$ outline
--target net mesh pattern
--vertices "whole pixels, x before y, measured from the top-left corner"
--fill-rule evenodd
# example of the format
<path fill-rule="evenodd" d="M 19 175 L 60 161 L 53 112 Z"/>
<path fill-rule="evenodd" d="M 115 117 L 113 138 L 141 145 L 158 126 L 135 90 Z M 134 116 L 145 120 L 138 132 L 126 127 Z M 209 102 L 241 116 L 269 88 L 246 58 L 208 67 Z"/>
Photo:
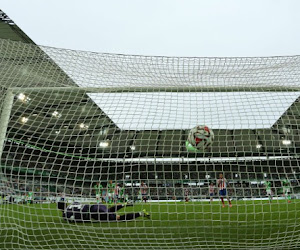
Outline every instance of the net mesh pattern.
<path fill-rule="evenodd" d="M 237 58 L 189 58 L 108 54 L 69 50 L 0 40 L 0 103 L 1 107 L 0 146 L 1 165 L 0 178 L 0 249 L 93 249 L 97 248 L 146 249 L 208 248 L 213 249 L 298 249 L 300 245 L 300 169 L 299 164 L 300 136 L 299 132 L 300 56 Z M 136 213 L 139 217 L 135 219 L 95 220 L 81 222 L 63 218 L 63 211 L 57 208 L 60 201 L 69 204 L 79 202 L 83 205 L 103 205 L 110 208 L 118 204 L 125 206 L 116 215 Z M 186 147 L 188 132 L 197 125 L 206 125 L 215 133 L 212 146 L 201 151 L 189 151 Z M 226 180 L 226 194 L 220 192 L 220 173 Z"/>

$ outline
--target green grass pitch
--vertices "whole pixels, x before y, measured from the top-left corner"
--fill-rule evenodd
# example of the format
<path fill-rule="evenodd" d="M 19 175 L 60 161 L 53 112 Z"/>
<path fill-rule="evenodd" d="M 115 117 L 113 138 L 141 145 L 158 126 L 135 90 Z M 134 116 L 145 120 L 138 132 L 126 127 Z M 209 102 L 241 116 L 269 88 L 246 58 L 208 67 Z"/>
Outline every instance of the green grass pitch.
<path fill-rule="evenodd" d="M 300 249 L 300 200 L 294 200 L 289 204 L 284 200 L 276 201 L 271 204 L 266 201 L 234 201 L 232 209 L 228 207 L 222 208 L 220 202 L 216 201 L 211 205 L 207 202 L 199 202 L 155 203 L 139 204 L 120 210 L 120 214 L 125 212 L 147 210 L 151 213 L 151 219 L 141 218 L 131 222 L 71 223 L 65 222 L 61 216 L 61 211 L 56 209 L 56 204 L 36 204 L 30 205 L 4 204 L 0 205 L 0 249 L 88 249 L 175 249 L 200 248 L 221 249 L 225 248 L 232 249 L 251 248 L 274 249 Z"/>

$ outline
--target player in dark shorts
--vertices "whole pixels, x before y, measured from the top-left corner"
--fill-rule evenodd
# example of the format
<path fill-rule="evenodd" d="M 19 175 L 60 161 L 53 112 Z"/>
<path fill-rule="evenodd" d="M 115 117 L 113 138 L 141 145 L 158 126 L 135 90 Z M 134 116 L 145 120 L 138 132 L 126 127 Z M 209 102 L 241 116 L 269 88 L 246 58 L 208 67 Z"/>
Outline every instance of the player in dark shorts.
<path fill-rule="evenodd" d="M 63 210 L 63 218 L 70 222 L 87 222 L 104 221 L 108 222 L 119 221 L 127 221 L 135 219 L 142 216 L 150 219 L 150 215 L 145 209 L 141 212 L 132 213 L 128 213 L 123 215 L 117 215 L 116 212 L 126 206 L 125 204 L 114 206 L 109 208 L 103 204 L 82 204 L 75 202 L 70 205 Z"/>
<path fill-rule="evenodd" d="M 148 188 L 147 184 L 143 182 L 141 182 L 140 190 L 142 197 L 142 201 L 146 202 L 145 203 L 147 202 Z"/>

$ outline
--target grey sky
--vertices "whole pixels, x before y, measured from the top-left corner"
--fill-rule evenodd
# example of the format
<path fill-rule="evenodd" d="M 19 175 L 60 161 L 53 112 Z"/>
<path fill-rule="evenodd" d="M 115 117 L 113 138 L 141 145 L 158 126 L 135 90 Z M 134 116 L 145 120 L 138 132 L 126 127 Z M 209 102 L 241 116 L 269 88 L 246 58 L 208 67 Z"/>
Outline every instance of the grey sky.
<path fill-rule="evenodd" d="M 109 0 L 53 0 L 49 1 L 33 0 L 1 0 L 1 7 L 17 24 L 26 33 L 38 44 L 74 49 L 116 53 L 154 55 L 183 56 L 255 56 L 288 55 L 300 54 L 300 1 L 296 0 L 203 0 Z"/>

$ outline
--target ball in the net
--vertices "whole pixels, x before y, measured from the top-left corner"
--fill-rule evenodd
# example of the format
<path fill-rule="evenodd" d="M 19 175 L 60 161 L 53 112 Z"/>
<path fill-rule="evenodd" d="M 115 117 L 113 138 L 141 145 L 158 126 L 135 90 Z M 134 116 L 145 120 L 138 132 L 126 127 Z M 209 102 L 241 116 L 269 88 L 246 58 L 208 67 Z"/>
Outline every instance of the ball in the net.
<path fill-rule="evenodd" d="M 193 147 L 198 150 L 199 150 L 203 151 L 211 146 L 213 142 L 214 138 L 214 134 L 212 130 L 206 126 L 204 125 L 197 125 L 196 127 L 192 128 L 189 132 L 187 140 L 190 144 Z"/>

